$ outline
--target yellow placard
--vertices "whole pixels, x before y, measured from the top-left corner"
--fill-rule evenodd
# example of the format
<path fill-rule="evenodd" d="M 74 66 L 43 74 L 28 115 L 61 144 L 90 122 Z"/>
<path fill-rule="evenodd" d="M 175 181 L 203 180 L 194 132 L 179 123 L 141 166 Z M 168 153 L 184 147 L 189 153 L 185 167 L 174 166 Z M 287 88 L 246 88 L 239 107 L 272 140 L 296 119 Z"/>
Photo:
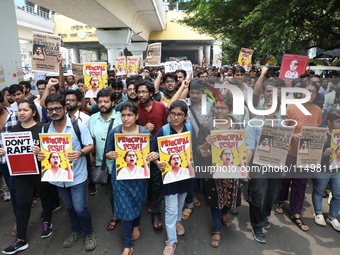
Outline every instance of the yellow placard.
<path fill-rule="evenodd" d="M 92 62 L 90 63 L 84 63 L 83 71 L 84 73 L 84 79 L 85 85 L 89 88 L 87 89 L 92 89 L 93 86 L 97 86 L 100 90 L 101 89 L 107 86 L 107 81 L 108 77 L 107 72 L 107 63 L 101 62 Z"/>

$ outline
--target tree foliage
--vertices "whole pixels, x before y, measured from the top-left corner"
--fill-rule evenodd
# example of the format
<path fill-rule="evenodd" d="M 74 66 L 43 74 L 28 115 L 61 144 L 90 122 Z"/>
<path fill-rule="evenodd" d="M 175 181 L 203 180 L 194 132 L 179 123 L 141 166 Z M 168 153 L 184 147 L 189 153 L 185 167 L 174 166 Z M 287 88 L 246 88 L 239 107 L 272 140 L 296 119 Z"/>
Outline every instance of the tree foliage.
<path fill-rule="evenodd" d="M 326 1 L 318 0 L 191 0 L 185 4 L 187 16 L 179 22 L 192 28 L 201 33 L 206 33 L 218 39 L 228 39 L 225 44 L 227 53 L 229 55 L 228 62 L 235 62 L 238 55 L 234 51 L 244 47 L 254 49 L 254 57 L 259 60 L 263 60 L 270 55 L 274 55 L 278 57 L 285 53 L 290 54 L 302 54 L 303 51 L 315 46 L 324 49 L 332 49 L 340 47 L 340 0 L 330 0 Z"/>

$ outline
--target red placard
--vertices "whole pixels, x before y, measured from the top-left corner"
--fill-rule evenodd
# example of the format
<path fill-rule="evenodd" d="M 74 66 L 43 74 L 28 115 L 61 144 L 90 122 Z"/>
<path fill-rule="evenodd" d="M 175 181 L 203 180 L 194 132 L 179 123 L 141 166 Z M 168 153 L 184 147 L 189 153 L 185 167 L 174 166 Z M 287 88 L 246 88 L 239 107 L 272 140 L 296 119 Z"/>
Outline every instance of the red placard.
<path fill-rule="evenodd" d="M 284 54 L 281 66 L 279 77 L 283 79 L 288 87 L 291 87 L 291 82 L 292 80 L 300 77 L 300 75 L 304 74 L 306 71 L 306 69 L 308 62 L 309 57 L 307 56 Z"/>

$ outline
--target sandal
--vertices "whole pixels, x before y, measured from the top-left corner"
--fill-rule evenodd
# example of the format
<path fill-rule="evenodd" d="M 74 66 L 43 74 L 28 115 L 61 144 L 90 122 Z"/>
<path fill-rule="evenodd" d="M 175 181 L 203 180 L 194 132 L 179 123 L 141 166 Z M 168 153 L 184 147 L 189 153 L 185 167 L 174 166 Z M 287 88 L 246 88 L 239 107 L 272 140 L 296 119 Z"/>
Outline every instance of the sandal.
<path fill-rule="evenodd" d="M 283 213 L 283 204 L 280 200 L 279 202 L 275 203 L 274 209 L 276 213 L 281 214 Z"/>
<path fill-rule="evenodd" d="M 173 255 L 175 251 L 176 247 L 176 244 L 168 243 L 166 243 L 166 245 L 163 251 L 163 255 Z"/>
<path fill-rule="evenodd" d="M 106 230 L 111 231 L 113 231 L 115 228 L 118 222 L 119 224 L 120 220 L 121 219 L 113 218 L 109 221 L 109 222 L 106 228 Z"/>
<path fill-rule="evenodd" d="M 222 223 L 225 227 L 230 228 L 232 226 L 232 222 L 229 216 L 227 214 L 225 215 L 223 215 L 221 219 L 222 221 Z M 223 221 L 224 216 L 228 217 L 224 220 Z"/>
<path fill-rule="evenodd" d="M 38 202 L 37 198 L 35 197 L 33 197 L 32 204 L 31 203 L 31 208 L 37 207 L 36 206 Z"/>
<path fill-rule="evenodd" d="M 193 201 L 195 206 L 198 207 L 202 204 L 201 203 L 196 197 L 193 197 Z"/>
<path fill-rule="evenodd" d="M 305 232 L 308 231 L 308 230 L 309 229 L 305 230 L 301 227 L 306 226 L 308 227 L 307 224 L 304 223 L 301 219 L 302 218 L 296 218 L 293 214 L 290 218 L 292 222 L 294 222 L 301 230 Z M 301 221 L 299 222 L 296 221 Z"/>
<path fill-rule="evenodd" d="M 188 220 L 193 211 L 193 209 L 189 208 L 185 208 L 183 212 L 182 213 L 182 217 L 180 217 L 184 220 Z"/>
<path fill-rule="evenodd" d="M 134 251 L 133 247 L 129 247 L 131 248 L 124 248 L 124 250 L 122 254 L 123 255 L 131 255 L 135 252 Z"/>
<path fill-rule="evenodd" d="M 152 220 L 153 228 L 156 229 L 161 229 L 163 226 L 161 219 L 159 216 L 155 216 Z"/>
<path fill-rule="evenodd" d="M 219 232 L 213 232 L 210 240 L 210 245 L 215 248 L 218 248 L 220 244 L 221 238 L 221 233 Z M 217 244 L 213 243 L 216 242 L 217 242 Z M 218 237 L 220 238 L 217 238 Z"/>
<path fill-rule="evenodd" d="M 152 213 L 152 209 L 151 204 L 148 204 L 147 207 L 147 212 L 151 214 Z"/>
<path fill-rule="evenodd" d="M 134 227 L 132 233 L 132 239 L 133 241 L 137 240 L 140 236 L 141 232 L 140 234 L 139 225 L 138 227 Z"/>
<path fill-rule="evenodd" d="M 180 223 L 182 222 L 176 222 L 176 234 L 179 236 L 183 236 L 185 234 L 185 230 L 182 224 Z"/>

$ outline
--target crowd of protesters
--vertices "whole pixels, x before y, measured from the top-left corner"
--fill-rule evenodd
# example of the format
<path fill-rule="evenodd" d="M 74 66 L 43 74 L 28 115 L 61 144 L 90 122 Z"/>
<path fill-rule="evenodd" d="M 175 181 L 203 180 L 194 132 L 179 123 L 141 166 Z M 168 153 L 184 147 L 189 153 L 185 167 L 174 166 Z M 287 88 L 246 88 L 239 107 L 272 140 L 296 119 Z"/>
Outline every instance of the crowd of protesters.
<path fill-rule="evenodd" d="M 285 81 L 278 78 L 278 73 L 265 67 L 260 70 L 251 69 L 248 73 L 241 65 L 227 68 L 195 66 L 189 78 L 185 70 L 178 70 L 173 73 L 165 73 L 164 67 L 142 68 L 138 74 L 130 77 L 115 75 L 114 71 L 108 71 L 107 88 L 98 88 L 98 79 L 93 77 L 87 85 L 82 77 L 76 81 L 74 76 L 63 77 L 62 71 L 58 79 L 36 81 L 38 95 L 31 94 L 31 85 L 28 81 L 12 85 L 0 91 L 0 133 L 10 132 L 31 131 L 34 141 L 33 151 L 40 163 L 46 156 L 39 148 L 39 133 L 71 133 L 73 147 L 66 157 L 73 162 L 74 174 L 72 182 L 61 182 L 57 180 L 48 182 L 41 181 L 42 174 L 10 176 L 2 143 L 0 149 L 3 201 L 12 201 L 13 215 L 17 219 L 11 235 L 15 237 L 14 243 L 3 250 L 3 254 L 14 254 L 29 247 L 26 235 L 31 209 L 40 197 L 43 209 L 43 217 L 41 238 L 48 238 L 53 232 L 52 213 L 61 208 L 61 199 L 67 209 L 71 227 L 70 234 L 63 243 L 63 247 L 70 248 L 83 236 L 85 241 L 85 251 L 95 250 L 98 241 L 92 226 L 93 216 L 86 200 L 87 191 L 92 196 L 97 195 L 97 187 L 88 174 L 90 166 L 101 166 L 105 161 L 108 168 L 107 190 L 110 204 L 107 208 L 112 214 L 105 229 L 112 232 L 118 223 L 122 222 L 124 245 L 123 255 L 133 254 L 133 241 L 140 237 L 141 212 L 144 204 L 151 216 L 151 222 L 155 231 L 163 227 L 161 208 L 162 198 L 165 197 L 165 224 L 167 239 L 163 254 L 170 255 L 175 253 L 178 237 L 186 232 L 180 220 L 189 220 L 195 206 L 202 204 L 195 195 L 202 189 L 206 205 L 210 208 L 212 231 L 209 244 L 216 249 L 221 244 L 222 226 L 229 227 L 233 224 L 228 214 L 237 214 L 241 201 L 242 182 L 248 189 L 249 212 L 253 236 L 257 242 L 267 243 L 263 230 L 271 227 L 269 217 L 273 208 L 277 214 L 283 214 L 283 202 L 287 200 L 290 187 L 289 209 L 292 221 L 304 232 L 310 229 L 303 221 L 301 215 L 308 178 L 304 176 L 287 175 L 274 178 L 258 175 L 245 176 L 241 179 L 206 176 L 187 179 L 163 185 L 162 172 L 170 161 L 183 159 L 172 159 L 168 162 L 160 162 L 157 143 L 158 137 L 187 132 L 191 133 L 193 165 L 206 166 L 212 165 L 212 153 L 211 146 L 216 140 L 216 136 L 210 134 L 210 130 L 246 130 L 246 166 L 254 166 L 253 157 L 261 131 L 260 127 L 247 124 L 249 120 L 265 123 L 273 119 L 289 119 L 288 126 L 297 122 L 291 143 L 285 145 L 288 155 L 286 161 L 287 166 L 296 165 L 298 143 L 303 137 L 301 131 L 303 127 L 328 127 L 327 138 L 324 142 L 321 164 L 326 166 L 324 172 L 314 174 L 312 199 L 315 213 L 313 217 L 316 224 L 322 226 L 331 225 L 336 231 L 340 231 L 340 224 L 337 219 L 340 206 L 340 172 L 332 172 L 329 166 L 330 155 L 337 153 L 331 146 L 331 134 L 333 129 L 340 129 L 340 78 L 335 75 L 320 78 L 311 71 L 292 81 L 292 86 L 308 89 L 312 97 L 302 105 L 313 114 L 305 117 L 295 105 L 289 105 L 285 116 L 280 115 L 280 92 L 277 107 L 273 113 L 258 117 L 249 110 L 248 90 L 253 89 L 253 106 L 259 110 L 271 110 L 273 103 L 273 89 L 286 87 Z M 150 162 L 150 179 L 117 180 L 115 160 L 119 155 L 115 149 L 114 134 L 150 133 L 152 137 L 151 152 L 144 157 Z M 233 114 L 233 94 L 228 88 L 220 88 L 217 84 L 235 85 L 244 95 L 243 114 Z M 331 190 L 331 196 L 328 217 L 324 219 L 322 207 L 322 198 L 326 190 Z M 235 157 L 230 150 L 223 150 L 219 156 L 225 164 L 232 164 Z M 304 99 L 304 93 L 292 93 L 287 97 Z M 222 100 L 215 100 L 208 91 L 216 91 Z M 78 127 L 76 131 L 72 118 L 76 120 Z M 244 167 L 240 158 L 239 168 Z M 62 60 L 58 57 L 60 68 Z M 227 120 L 220 123 L 215 120 Z"/>

